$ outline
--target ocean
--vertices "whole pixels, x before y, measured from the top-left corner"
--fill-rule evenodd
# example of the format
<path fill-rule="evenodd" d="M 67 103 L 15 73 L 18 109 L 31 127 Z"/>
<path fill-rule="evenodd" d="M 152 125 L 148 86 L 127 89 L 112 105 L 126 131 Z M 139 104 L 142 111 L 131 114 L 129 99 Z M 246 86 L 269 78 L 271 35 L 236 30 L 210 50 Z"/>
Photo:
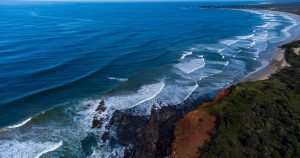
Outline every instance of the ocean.
<path fill-rule="evenodd" d="M 60 3 L 49 2 L 45 3 L 0 4 L 0 138 L 0 158 L 64 157 L 68 158 L 99 157 L 121 157 L 126 146 L 116 143 L 112 144 L 94 140 L 88 142 L 94 144 L 93 148 L 87 149 L 82 142 L 92 133 L 101 137 L 105 129 L 92 129 L 91 127 L 96 108 L 100 101 L 104 99 L 107 109 L 103 117 L 107 125 L 114 111 L 132 109 L 132 115 L 149 116 L 153 105 L 166 106 L 182 106 L 186 102 L 191 102 L 211 97 L 221 89 L 236 83 L 251 73 L 256 71 L 269 63 L 278 45 L 282 44 L 293 37 L 292 29 L 298 28 L 298 21 L 291 15 L 278 12 L 222 9 L 201 9 L 199 6 L 205 3 L 180 2 L 164 3 Z"/>

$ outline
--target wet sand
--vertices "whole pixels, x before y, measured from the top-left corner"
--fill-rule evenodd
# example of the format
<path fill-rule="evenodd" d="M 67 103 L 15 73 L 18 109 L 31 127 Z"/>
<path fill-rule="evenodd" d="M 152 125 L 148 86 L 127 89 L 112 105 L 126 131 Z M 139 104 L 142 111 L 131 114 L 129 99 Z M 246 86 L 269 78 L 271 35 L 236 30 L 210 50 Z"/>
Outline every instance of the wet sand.
<path fill-rule="evenodd" d="M 284 68 L 289 66 L 285 58 L 285 52 L 283 49 L 279 49 L 278 51 L 279 52 L 275 54 L 272 59 L 271 62 L 262 68 L 261 68 L 257 71 L 248 75 L 242 82 L 251 81 L 266 80 L 270 78 L 272 74 L 274 74 L 278 72 L 280 70 Z"/>

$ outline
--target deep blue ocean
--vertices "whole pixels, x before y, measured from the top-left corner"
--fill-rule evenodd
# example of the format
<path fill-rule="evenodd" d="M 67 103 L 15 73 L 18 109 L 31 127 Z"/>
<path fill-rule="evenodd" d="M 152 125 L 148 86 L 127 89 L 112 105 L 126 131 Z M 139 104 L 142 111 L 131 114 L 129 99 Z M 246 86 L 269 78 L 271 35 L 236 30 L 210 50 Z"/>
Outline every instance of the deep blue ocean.
<path fill-rule="evenodd" d="M 102 133 L 90 128 L 95 109 L 101 99 L 105 100 L 108 110 L 103 117 L 108 121 L 115 110 L 133 109 L 133 115 L 148 116 L 153 105 L 160 102 L 160 106 L 178 106 L 185 102 L 209 97 L 222 88 L 232 85 L 268 63 L 274 53 L 277 46 L 291 37 L 290 29 L 297 27 L 297 23 L 292 16 L 276 12 L 215 9 L 200 9 L 201 3 L 53 3 L 0 4 L 0 141 L 0 158 L 27 158 L 48 156 L 49 157 L 122 157 L 123 146 L 112 146 L 98 142 L 92 153 L 87 155 L 80 142 L 91 133 Z"/>

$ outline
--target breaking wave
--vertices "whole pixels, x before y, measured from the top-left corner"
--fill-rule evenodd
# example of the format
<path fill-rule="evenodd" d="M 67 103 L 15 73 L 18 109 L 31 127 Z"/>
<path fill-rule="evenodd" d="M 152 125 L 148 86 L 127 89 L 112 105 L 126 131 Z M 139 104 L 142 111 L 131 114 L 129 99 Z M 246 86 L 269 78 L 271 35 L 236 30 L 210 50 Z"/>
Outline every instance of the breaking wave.
<path fill-rule="evenodd" d="M 17 124 L 8 126 L 5 128 L 9 129 L 18 128 L 23 126 L 29 122 L 30 122 L 32 118 L 31 117 Z"/>
<path fill-rule="evenodd" d="M 1 140 L 0 143 L 0 157 L 7 158 L 38 158 L 47 153 L 55 151 L 63 145 L 63 142 L 61 141 L 56 143 L 54 142 L 37 142 L 29 141 L 25 142 L 14 140 Z"/>

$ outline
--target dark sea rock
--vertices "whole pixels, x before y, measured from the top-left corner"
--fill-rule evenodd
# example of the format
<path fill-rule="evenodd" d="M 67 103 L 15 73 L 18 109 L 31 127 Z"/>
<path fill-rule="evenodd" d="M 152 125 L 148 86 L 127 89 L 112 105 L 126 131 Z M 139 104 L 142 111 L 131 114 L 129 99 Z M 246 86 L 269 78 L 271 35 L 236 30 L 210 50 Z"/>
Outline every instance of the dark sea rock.
<path fill-rule="evenodd" d="M 104 113 L 107 109 L 104 100 L 100 102 L 96 110 L 96 114 L 92 122 L 92 128 L 102 128 L 106 131 L 102 135 L 100 139 L 104 142 L 108 142 L 112 146 L 117 145 L 121 145 L 126 146 L 124 157 L 127 158 L 161 158 L 170 157 L 172 150 L 172 143 L 174 139 L 174 131 L 176 126 L 176 122 L 180 119 L 187 113 L 195 109 L 199 105 L 203 102 L 211 99 L 217 92 L 214 91 L 206 94 L 201 97 L 191 97 L 191 99 L 187 100 L 183 103 L 179 105 L 168 105 L 161 103 L 156 104 L 152 106 L 151 114 L 148 116 L 143 115 L 143 116 L 135 114 L 140 107 L 135 107 L 130 109 L 122 110 L 118 110 L 114 112 L 112 118 L 111 116 L 110 122 L 103 127 L 105 125 L 103 123 L 107 121 L 107 117 L 105 117 Z M 199 96 L 197 93 L 195 96 Z"/>
<path fill-rule="evenodd" d="M 105 112 L 106 109 L 104 100 L 101 100 L 101 101 L 98 106 L 96 110 L 97 114 L 98 115 L 94 116 L 92 123 L 92 128 L 101 128 L 103 124 L 103 123 L 105 120 L 105 118 L 101 117 L 98 116 L 100 115 L 104 112 Z"/>
<path fill-rule="evenodd" d="M 119 111 L 114 114 L 111 124 L 115 127 L 118 135 L 118 141 L 122 144 L 127 145 L 132 143 L 133 147 L 125 151 L 125 158 L 150 158 L 165 157 L 171 154 L 171 145 L 174 136 L 173 133 L 175 126 L 176 121 L 183 116 L 183 113 L 174 106 L 170 106 L 168 107 L 163 107 L 160 109 L 153 109 L 150 117 L 140 116 L 134 116 L 129 113 Z"/>
<path fill-rule="evenodd" d="M 96 116 L 94 116 L 92 123 L 92 128 L 101 128 L 104 121 L 104 118 L 99 118 Z"/>
<path fill-rule="evenodd" d="M 104 100 L 101 100 L 96 110 L 97 112 L 101 113 L 105 111 L 106 109 Z"/>

